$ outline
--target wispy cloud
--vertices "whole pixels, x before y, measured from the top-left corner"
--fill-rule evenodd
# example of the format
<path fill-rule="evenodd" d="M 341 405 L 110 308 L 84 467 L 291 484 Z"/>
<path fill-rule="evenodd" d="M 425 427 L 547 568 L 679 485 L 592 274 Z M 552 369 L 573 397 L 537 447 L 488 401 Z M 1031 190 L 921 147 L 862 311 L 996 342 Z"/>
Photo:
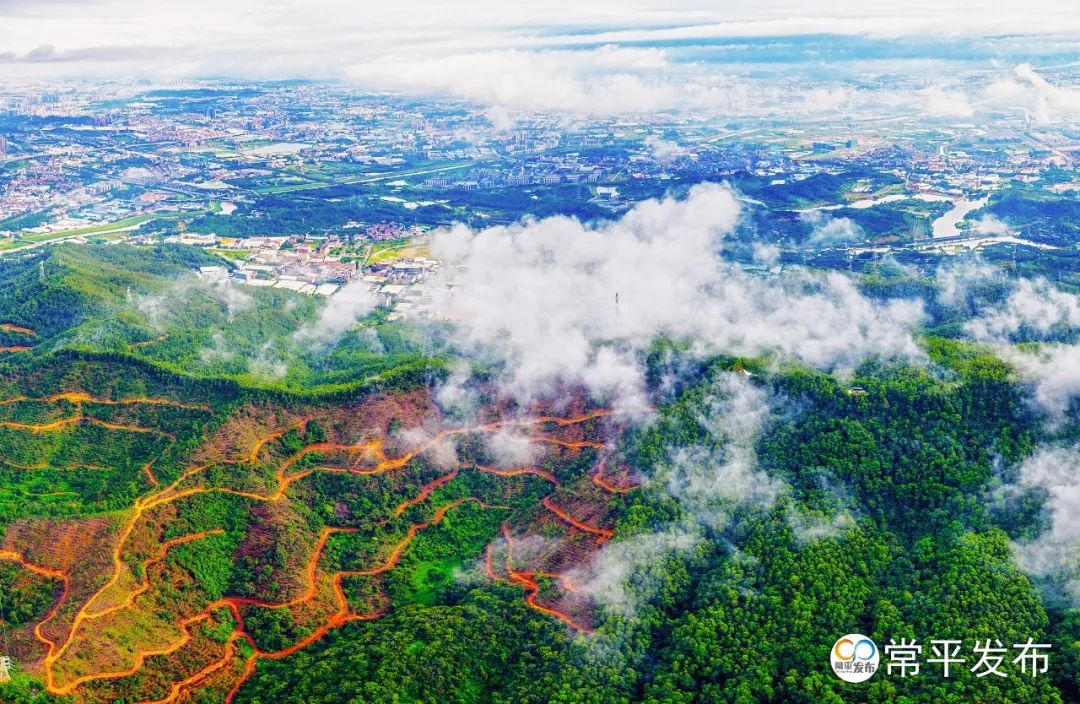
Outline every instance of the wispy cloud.
<path fill-rule="evenodd" d="M 1051 83 L 1030 65 L 1025 63 L 1016 67 L 1013 76 L 1000 79 L 986 89 L 986 99 L 993 103 L 1024 110 L 1031 120 L 1040 124 L 1047 124 L 1070 120 L 1074 121 L 1080 114 L 1080 89 L 1070 86 L 1059 86 Z"/>
<path fill-rule="evenodd" d="M 377 295 L 371 291 L 368 284 L 360 280 L 355 280 L 348 283 L 327 299 L 316 320 L 301 327 L 293 336 L 295 341 L 301 344 L 317 347 L 326 347 L 338 341 L 359 319 L 373 310 L 378 302 Z"/>
<path fill-rule="evenodd" d="M 1031 574 L 1049 579 L 1052 584 L 1064 590 L 1066 596 L 1073 604 L 1080 603 L 1080 447 L 1055 447 L 1042 449 L 1020 466 L 1018 482 L 1009 488 L 1013 491 L 1035 490 L 1043 494 L 1049 521 L 1049 527 L 1037 537 L 1017 542 L 1015 554 L 1020 567 Z"/>

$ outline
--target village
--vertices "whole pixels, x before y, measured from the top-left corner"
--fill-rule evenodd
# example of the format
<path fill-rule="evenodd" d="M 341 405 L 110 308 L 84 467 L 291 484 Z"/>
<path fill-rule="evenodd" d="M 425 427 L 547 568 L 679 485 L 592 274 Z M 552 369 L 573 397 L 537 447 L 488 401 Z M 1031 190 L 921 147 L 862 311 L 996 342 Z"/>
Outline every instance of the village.
<path fill-rule="evenodd" d="M 239 285 L 285 289 L 301 294 L 329 297 L 349 282 L 360 280 L 377 296 L 379 306 L 388 311 L 388 320 L 407 316 L 429 317 L 431 311 L 424 299 L 422 282 L 440 267 L 440 262 L 427 255 L 427 237 L 421 229 L 415 228 L 404 232 L 383 226 L 373 226 L 363 243 L 359 237 L 353 242 L 336 235 L 227 238 L 211 234 L 182 233 L 164 238 L 164 242 L 202 247 L 220 256 L 223 264 L 199 267 L 196 274 L 207 279 L 227 279 Z"/>

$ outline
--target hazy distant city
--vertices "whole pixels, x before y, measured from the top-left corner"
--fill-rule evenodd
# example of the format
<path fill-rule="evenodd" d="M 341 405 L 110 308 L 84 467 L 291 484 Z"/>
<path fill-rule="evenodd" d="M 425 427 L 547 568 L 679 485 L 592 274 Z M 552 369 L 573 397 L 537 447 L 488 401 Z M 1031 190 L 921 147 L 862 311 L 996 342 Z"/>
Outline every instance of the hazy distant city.
<path fill-rule="evenodd" d="M 737 93 L 739 104 L 718 104 L 712 116 L 678 110 L 614 117 L 486 106 L 456 99 L 424 99 L 369 92 L 337 82 L 8 82 L 0 93 L 0 252 L 15 253 L 57 242 L 177 242 L 204 247 L 221 256 L 221 273 L 241 283 L 329 296 L 343 283 L 362 276 L 393 306 L 421 306 L 408 288 L 437 264 L 425 248 L 427 232 L 455 223 L 483 226 L 563 213 L 584 220 L 616 217 L 643 199 L 681 192 L 699 181 L 729 182 L 738 192 L 746 211 L 724 255 L 763 275 L 794 262 L 852 269 L 890 253 L 910 263 L 987 247 L 1075 248 L 1080 230 L 1075 170 L 1080 138 L 1065 85 L 1080 81 L 1080 68 L 1069 66 L 1039 73 L 1026 64 L 985 75 L 973 74 L 948 92 L 911 76 L 898 77 L 899 87 L 846 85 L 757 78 Z M 1056 203 L 1050 212 L 1032 213 L 1032 203 Z"/>

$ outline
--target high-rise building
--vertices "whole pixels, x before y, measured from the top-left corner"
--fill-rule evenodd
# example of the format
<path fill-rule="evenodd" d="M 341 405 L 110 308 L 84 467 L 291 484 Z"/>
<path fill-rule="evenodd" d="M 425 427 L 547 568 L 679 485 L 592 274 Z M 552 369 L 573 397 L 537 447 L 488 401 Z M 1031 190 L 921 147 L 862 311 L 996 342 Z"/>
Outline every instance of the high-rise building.
<path fill-rule="evenodd" d="M 7 154 L 8 142 L 6 137 L 0 135 L 0 156 L 3 156 Z"/>

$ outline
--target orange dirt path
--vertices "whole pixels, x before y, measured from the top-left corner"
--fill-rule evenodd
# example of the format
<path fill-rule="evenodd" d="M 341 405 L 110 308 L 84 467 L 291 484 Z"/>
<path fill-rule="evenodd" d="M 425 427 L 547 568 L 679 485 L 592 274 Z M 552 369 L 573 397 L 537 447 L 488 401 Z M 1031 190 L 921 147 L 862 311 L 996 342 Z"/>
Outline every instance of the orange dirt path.
<path fill-rule="evenodd" d="M 141 566 L 142 577 L 140 583 L 135 589 L 128 593 L 122 602 L 114 606 L 99 611 L 91 612 L 87 609 L 85 613 L 85 620 L 96 619 L 132 606 L 137 598 L 148 590 L 150 586 L 149 579 L 149 567 L 164 560 L 170 550 L 176 546 L 196 541 L 214 535 L 224 534 L 224 529 L 212 529 L 171 539 L 161 544 L 158 553 L 144 561 Z"/>
<path fill-rule="evenodd" d="M 62 392 L 43 397 L 33 397 L 19 396 L 0 401 L 0 405 L 26 401 L 46 402 L 53 403 L 62 400 L 68 401 L 77 405 L 85 402 L 106 405 L 125 405 L 138 404 L 166 406 L 190 410 L 212 411 L 210 406 L 203 404 L 195 404 L 182 402 L 166 398 L 144 397 L 130 397 L 119 399 L 112 399 L 97 397 L 84 392 Z"/>
<path fill-rule="evenodd" d="M 460 470 L 455 470 L 450 473 L 442 476 L 427 484 L 422 487 L 418 495 L 404 501 L 395 508 L 393 515 L 397 518 L 411 506 L 421 503 L 427 499 L 436 489 L 447 484 L 458 476 Z"/>
<path fill-rule="evenodd" d="M 0 323 L 0 331 L 5 332 L 22 334 L 32 336 L 36 336 L 36 331 L 31 328 L 18 325 L 11 323 Z"/>
<path fill-rule="evenodd" d="M 589 525 L 575 518 L 559 507 L 554 504 L 550 496 L 544 498 L 542 501 L 543 506 L 565 522 L 582 531 L 598 536 L 603 540 L 607 540 L 614 536 L 614 531 Z"/>
<path fill-rule="evenodd" d="M 525 475 L 532 475 L 540 477 L 547 481 L 556 487 L 560 487 L 560 482 L 550 471 L 535 467 L 529 467 L 506 470 L 485 466 L 477 466 L 476 470 L 480 472 L 505 477 L 511 477 Z"/>
<path fill-rule="evenodd" d="M 0 421 L 0 427 L 24 430 L 35 433 L 49 432 L 84 423 L 95 425 L 109 429 L 122 431 L 162 435 L 171 439 L 175 439 L 174 435 L 163 430 L 113 423 L 80 414 L 46 423 L 37 424 L 12 421 Z"/>
<path fill-rule="evenodd" d="M 34 632 L 35 638 L 46 646 L 50 651 L 55 647 L 55 643 L 43 634 L 42 629 L 44 625 L 54 617 L 66 599 L 68 594 L 70 583 L 69 575 L 60 570 L 32 563 L 26 560 L 24 556 L 14 551 L 6 550 L 0 552 L 0 560 L 11 561 L 32 572 L 55 579 L 61 580 L 62 584 L 61 593 L 55 603 L 40 622 L 35 625 Z"/>
<path fill-rule="evenodd" d="M 552 436 L 542 435 L 537 435 L 531 438 L 531 442 L 554 444 L 563 447 L 574 449 L 592 448 L 595 449 L 608 449 L 608 445 L 602 442 L 585 440 L 579 441 L 570 441 Z"/>
<path fill-rule="evenodd" d="M 561 621 L 575 630 L 586 633 L 592 633 L 594 629 L 573 619 L 570 615 L 539 603 L 536 600 L 541 586 L 536 580 L 537 573 L 514 570 L 512 565 L 513 541 L 507 523 L 503 522 L 502 531 L 506 544 L 505 568 L 510 580 L 524 588 L 527 594 L 526 603 L 533 609 L 551 616 Z M 495 577 L 489 557 L 485 566 L 491 576 Z M 551 576 L 545 572 L 543 576 Z"/>
<path fill-rule="evenodd" d="M 283 659 L 322 638 L 328 632 L 350 621 L 378 619 L 387 609 L 386 603 L 374 605 L 368 613 L 354 613 L 341 586 L 344 577 L 379 576 L 397 566 L 405 550 L 421 531 L 444 520 L 450 510 L 471 500 L 484 508 L 509 508 L 489 505 L 474 497 L 461 498 L 436 509 L 430 522 L 411 524 L 404 538 L 394 546 L 380 564 L 369 569 L 335 572 L 330 578 L 337 610 L 312 632 L 289 647 L 275 652 L 260 650 L 244 628 L 241 607 L 282 608 L 310 603 L 319 596 L 320 577 L 318 566 L 330 535 L 354 531 L 350 528 L 325 528 L 320 534 L 305 570 L 305 592 L 281 604 L 243 597 L 226 597 L 211 604 L 199 613 L 176 622 L 184 636 L 160 648 L 134 653 L 135 665 L 123 671 L 87 674 L 62 684 L 55 680 L 55 665 L 72 644 L 84 623 L 128 607 L 150 588 L 148 567 L 162 560 L 172 547 L 223 532 L 219 528 L 166 541 L 157 553 L 143 563 L 140 583 L 118 604 L 94 611 L 97 601 L 120 582 L 127 568 L 121 554 L 146 511 L 182 498 L 204 493 L 223 492 L 260 501 L 282 500 L 291 484 L 317 470 L 377 474 L 399 469 L 448 438 L 464 434 L 493 432 L 508 426 L 573 425 L 612 414 L 601 409 L 571 417 L 543 416 L 496 421 L 475 426 L 442 430 L 424 444 L 397 457 L 387 457 L 382 439 L 352 446 L 323 443 L 308 446 L 279 465 L 276 475 L 277 488 L 269 495 L 221 487 L 179 488 L 180 484 L 211 465 L 192 467 L 167 486 L 160 487 L 148 464 L 143 469 L 155 489 L 136 500 L 112 551 L 113 575 L 76 611 L 66 639 L 60 644 L 42 635 L 40 628 L 54 617 L 68 594 L 69 576 L 58 570 L 31 564 L 15 552 L 0 552 L 0 559 L 14 560 L 31 570 L 62 580 L 63 590 L 55 606 L 35 628 L 35 634 L 47 649 L 44 666 L 46 688 L 53 694 L 69 694 L 84 682 L 127 677 L 140 670 L 148 657 L 175 653 L 192 639 L 189 627 L 207 619 L 215 609 L 229 608 L 239 624 L 227 642 L 224 656 L 172 686 L 168 695 L 154 704 L 168 704 L 228 665 L 236 655 L 238 641 L 245 640 L 254 651 L 227 697 L 230 702 L 254 670 L 259 659 Z M 71 393 L 54 395 L 50 400 L 66 399 L 80 406 L 75 417 L 42 424 L 0 423 L 39 432 L 87 420 L 111 429 L 170 434 L 159 430 L 110 423 L 82 416 L 81 403 L 148 403 L 209 410 L 206 406 L 189 405 L 162 399 L 136 398 L 119 400 L 95 399 L 85 394 Z M 525 588 L 529 606 L 584 632 L 591 630 L 565 614 L 535 601 L 540 589 L 535 576 L 559 578 L 569 591 L 573 587 L 564 577 L 513 570 L 510 534 L 504 523 L 503 533 L 507 540 L 507 573 L 512 581 Z M 288 469 L 304 455 L 328 449 L 343 450 L 376 460 L 375 467 L 350 469 L 316 468 L 287 474 Z M 423 486 L 419 495 L 407 500 L 394 509 L 397 517 L 458 476 L 457 470 Z M 478 471 L 504 476 L 533 474 L 558 487 L 559 481 L 551 472 L 535 467 L 506 470 L 478 466 Z M 295 427 L 304 428 L 308 419 L 258 439 L 245 458 L 256 463 L 265 446 Z M 545 499 L 545 506 L 575 527 L 606 539 L 614 533 L 577 521 Z M 605 443 L 589 441 L 566 441 L 546 435 L 535 435 L 530 441 L 556 444 L 571 448 L 607 448 Z M 489 573 L 496 578 L 487 554 Z M 2 404 L 25 399 L 7 399 Z"/>

